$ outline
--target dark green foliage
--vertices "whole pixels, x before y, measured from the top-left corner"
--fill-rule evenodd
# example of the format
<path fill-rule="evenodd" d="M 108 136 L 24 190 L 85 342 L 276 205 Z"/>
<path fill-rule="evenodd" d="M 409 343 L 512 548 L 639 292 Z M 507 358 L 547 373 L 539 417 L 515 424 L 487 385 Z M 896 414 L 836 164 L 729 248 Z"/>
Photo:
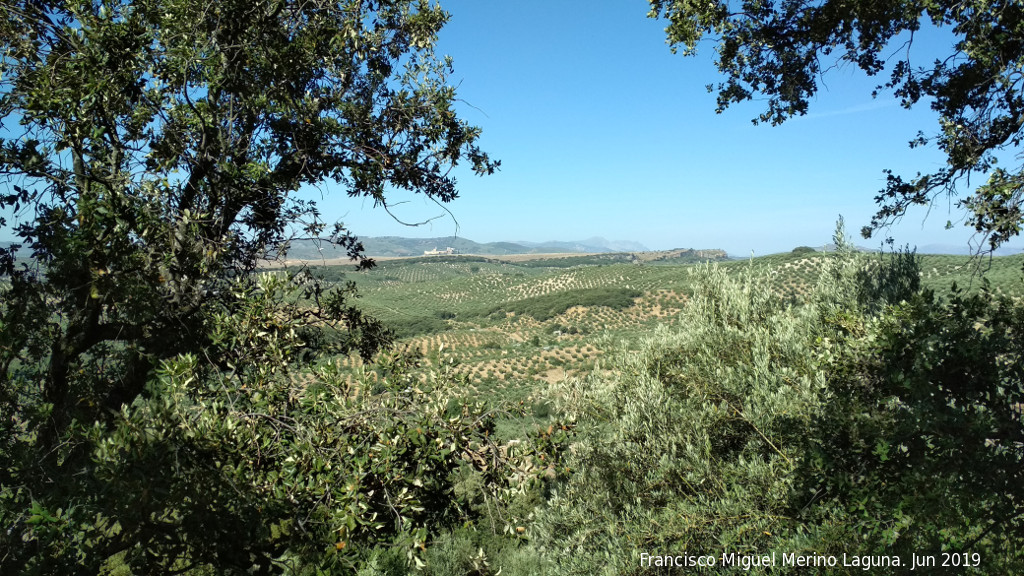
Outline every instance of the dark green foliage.
<path fill-rule="evenodd" d="M 563 324 L 557 323 L 552 327 L 554 331 L 563 334 L 572 335 L 581 334 L 582 332 L 580 328 L 576 326 L 567 326 Z"/>
<path fill-rule="evenodd" d="M 307 273 L 259 273 L 262 259 L 281 255 L 291 236 L 326 237 L 366 270 L 361 244 L 340 225 L 328 231 L 314 205 L 293 196 L 301 188 L 333 181 L 346 194 L 387 206 L 386 188 L 394 186 L 446 203 L 458 195 L 449 169 L 460 162 L 486 174 L 497 167 L 475 144 L 480 132 L 455 115 L 455 91 L 445 80 L 451 64 L 433 54 L 433 44 L 448 15 L 434 3 L 393 0 L 375 3 L 310 1 L 201 2 L 190 0 L 66 2 L 7 1 L 0 9 L 0 210 L 24 215 L 12 232 L 32 259 L 15 263 L 14 246 L 0 248 L 0 274 L 6 278 L 0 302 L 0 573 L 95 574 L 109 558 L 119 558 L 139 573 L 169 573 L 202 566 L 223 574 L 279 572 L 292 565 L 350 571 L 373 545 L 399 547 L 408 563 L 433 530 L 458 516 L 450 473 L 464 461 L 458 453 L 487 432 L 487 419 L 468 406 L 455 420 L 443 418 L 430 402 L 444 398 L 448 377 L 425 381 L 431 397 L 404 391 L 422 382 L 395 371 L 370 395 L 330 373 L 313 375 L 294 363 L 324 353 L 355 352 L 368 360 L 391 340 L 388 330 L 353 305 L 353 284 L 329 285 Z"/>
<path fill-rule="evenodd" d="M 246 277 L 265 256 L 279 254 L 291 234 L 318 236 L 326 230 L 314 205 L 291 198 L 301 186 L 336 180 L 349 195 L 387 204 L 382 191 L 391 184 L 446 202 L 457 196 L 447 168 L 462 159 L 482 173 L 497 167 L 474 144 L 480 132 L 454 115 L 455 90 L 445 83 L 446 64 L 434 58 L 431 46 L 448 16 L 435 5 L 401 1 L 379 3 L 371 14 L 358 1 L 350 6 L 319 2 L 209 4 L 184 0 L 136 2 L 17 2 L 4 8 L 0 28 L 5 57 L 0 62 L 0 110 L 7 125 L 0 147 L 0 172 L 11 193 L 0 196 L 0 206 L 29 213 L 14 231 L 23 247 L 31 247 L 35 267 L 14 267 L 9 248 L 0 249 L 0 272 L 12 280 L 5 297 L 1 374 L 6 377 L 11 362 L 43 363 L 36 374 L 51 410 L 54 435 L 71 420 L 70 407 L 79 403 L 75 373 L 92 359 L 113 354 L 114 360 L 100 365 L 110 389 L 99 415 L 135 398 L 159 362 L 186 353 L 202 353 L 210 344 L 209 328 L 218 314 L 230 314 L 240 306 Z M 331 290 L 308 278 L 301 280 L 311 306 L 302 312 L 310 330 L 338 327 L 335 339 L 367 356 L 387 340 L 385 329 L 350 305 L 352 290 Z M 339 227 L 328 235 L 364 268 L 371 266 L 356 239 Z"/>
<path fill-rule="evenodd" d="M 866 550 L 890 550 L 904 555 L 916 550 L 983 551 L 988 573 L 1018 572 L 1024 544 L 1024 430 L 1021 417 L 1024 399 L 1024 305 L 983 291 L 968 295 L 952 292 L 945 301 L 928 292 L 918 293 L 883 314 L 871 331 L 875 338 L 867 341 L 854 331 L 840 341 L 830 383 L 833 395 L 809 436 L 813 439 L 803 488 L 817 498 L 844 502 L 848 516 L 842 529 L 864 544 Z"/>
<path fill-rule="evenodd" d="M 912 298 L 920 292 L 921 284 L 921 260 L 914 251 L 904 250 L 891 253 L 878 253 L 876 261 L 858 272 L 857 281 L 860 288 L 859 303 L 875 313 L 880 306 L 897 303 Z"/>
<path fill-rule="evenodd" d="M 801 255 L 812 254 L 816 253 L 816 249 L 806 246 L 800 246 L 794 249 L 790 252 L 795 255 Z"/>
<path fill-rule="evenodd" d="M 448 327 L 445 321 L 445 319 L 437 316 L 425 316 L 401 315 L 388 320 L 388 327 L 393 330 L 397 338 L 407 338 L 425 334 L 431 334 L 445 331 Z"/>
<path fill-rule="evenodd" d="M 635 298 L 639 297 L 643 294 L 636 289 L 614 288 L 598 288 L 587 290 L 570 290 L 552 293 L 511 302 L 494 307 L 490 312 L 491 315 L 512 312 L 521 315 L 528 315 L 539 321 L 548 320 L 564 312 L 574 306 L 604 306 L 619 310 L 632 306 Z"/>
<path fill-rule="evenodd" d="M 423 371 L 414 358 L 393 354 L 378 360 L 373 376 L 351 385 L 333 363 L 321 366 L 305 381 L 286 377 L 195 380 L 203 365 L 193 356 L 163 365 L 144 396 L 135 400 L 110 427 L 83 425 L 68 437 L 77 443 L 59 449 L 64 462 L 56 471 L 76 467 L 76 483 L 63 482 L 61 491 L 40 490 L 50 469 L 24 465 L 20 457 L 31 457 L 34 439 L 15 429 L 3 446 L 5 484 L 0 493 L 4 574 L 96 573 L 110 559 L 139 573 L 208 568 L 219 574 L 302 572 L 318 568 L 333 573 L 350 573 L 362 565 L 391 565 L 403 573 L 421 557 L 427 544 L 445 529 L 486 518 L 483 500 L 506 511 L 511 505 L 502 494 L 528 494 L 539 473 L 532 464 L 541 442 L 523 443 L 517 453 L 494 445 L 493 410 L 461 400 L 446 369 Z M 76 461 L 76 451 L 89 458 L 89 465 Z M 507 475 L 511 468 L 525 471 L 515 479 Z"/>

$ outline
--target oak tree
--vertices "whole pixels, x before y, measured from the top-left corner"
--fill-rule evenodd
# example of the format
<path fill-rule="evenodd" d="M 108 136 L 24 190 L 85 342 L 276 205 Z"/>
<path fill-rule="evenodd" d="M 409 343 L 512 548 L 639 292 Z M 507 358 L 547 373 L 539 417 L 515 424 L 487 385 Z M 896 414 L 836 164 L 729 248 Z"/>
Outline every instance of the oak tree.
<path fill-rule="evenodd" d="M 353 404 L 332 396 L 310 408 L 301 397 L 314 393 L 282 376 L 305 351 L 357 351 L 367 358 L 388 341 L 388 330 L 354 306 L 352 286 L 328 287 L 309 274 L 256 274 L 263 261 L 284 255 L 294 236 L 338 242 L 361 268 L 371 266 L 358 241 L 340 225 L 328 229 L 315 205 L 296 193 L 315 186 L 387 207 L 389 189 L 405 189 L 444 203 L 458 196 L 452 167 L 465 163 L 482 175 L 498 167 L 476 144 L 481 132 L 456 114 L 456 91 L 447 81 L 452 61 L 434 54 L 435 40 L 449 15 L 429 0 L 226 0 L 9 0 L 0 5 L 0 230 L 17 241 L 0 249 L 0 392 L 2 396 L 0 521 L 6 550 L 0 566 L 29 562 L 40 573 L 96 571 L 97 562 L 121 553 L 145 571 L 180 570 L 190 562 L 222 565 L 227 570 L 265 569 L 306 530 L 271 528 L 272 522 L 331 505 L 330 490 L 353 471 L 326 463 L 345 452 L 317 444 L 359 434 L 366 417 L 344 420 L 338 411 Z M 378 408 L 370 412 L 397 426 L 416 411 Z M 422 529 L 396 501 L 399 532 Z M 442 485 L 454 452 L 444 447 L 436 478 Z M 413 477 L 406 489 L 431 491 L 431 480 Z M 282 488 L 285 467 L 299 480 Z M 400 480 L 404 475 L 387 469 L 381 476 Z M 431 435 L 428 424 L 412 427 Z"/>

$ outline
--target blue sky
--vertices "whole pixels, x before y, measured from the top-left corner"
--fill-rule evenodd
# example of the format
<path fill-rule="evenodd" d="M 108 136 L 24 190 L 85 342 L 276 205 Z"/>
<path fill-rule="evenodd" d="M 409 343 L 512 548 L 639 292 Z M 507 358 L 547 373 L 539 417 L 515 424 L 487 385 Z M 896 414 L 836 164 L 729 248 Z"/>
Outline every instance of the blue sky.
<path fill-rule="evenodd" d="M 890 97 L 871 98 L 871 90 L 878 82 L 850 66 L 830 72 L 808 115 L 774 128 L 749 122 L 763 107 L 756 100 L 715 115 L 715 97 L 704 87 L 721 79 L 713 65 L 713 44 L 706 45 L 695 58 L 672 54 L 665 42 L 664 22 L 648 19 L 645 0 L 550 1 L 442 0 L 453 17 L 441 35 L 439 52 L 453 57 L 463 117 L 483 129 L 482 146 L 503 163 L 499 173 L 485 178 L 459 171 L 461 197 L 447 207 L 454 214 L 417 228 L 404 227 L 368 203 L 330 193 L 321 203 L 326 216 L 343 220 L 359 235 L 445 236 L 454 234 L 481 242 L 505 240 L 577 240 L 593 236 L 641 242 L 653 250 L 679 247 L 722 248 L 734 255 L 763 254 L 829 242 L 838 214 L 845 216 L 848 232 L 855 235 L 875 211 L 873 196 L 884 184 L 884 167 L 908 175 L 940 167 L 943 157 L 934 149 L 909 149 L 906 143 L 920 131 L 933 132 L 938 124 L 925 105 L 908 112 Z M 889 232 L 898 243 L 966 245 L 971 235 L 964 226 L 945 231 L 945 223 L 962 215 L 943 199 L 930 210 L 915 210 Z M 421 221 L 445 212 L 420 197 L 395 195 L 395 214 L 407 221 Z M 877 246 L 879 241 L 856 238 L 861 245 Z"/>

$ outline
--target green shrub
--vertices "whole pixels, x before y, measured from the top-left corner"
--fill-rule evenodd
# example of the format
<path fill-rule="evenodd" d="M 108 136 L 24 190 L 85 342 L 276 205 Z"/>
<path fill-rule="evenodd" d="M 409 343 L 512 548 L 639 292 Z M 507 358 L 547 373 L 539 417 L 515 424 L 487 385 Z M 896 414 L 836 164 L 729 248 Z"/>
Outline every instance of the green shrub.
<path fill-rule="evenodd" d="M 388 322 L 388 326 L 398 338 L 408 338 L 420 335 L 442 332 L 448 329 L 446 322 L 437 316 L 400 316 Z"/>
<path fill-rule="evenodd" d="M 973 573 L 1019 573 L 1024 565 L 1024 485 L 1019 481 L 1024 460 L 1024 429 L 1021 425 L 1021 408 L 1024 404 L 1024 305 L 984 290 L 974 294 L 952 293 L 944 300 L 925 290 L 886 310 L 864 328 L 863 336 L 851 331 L 834 345 L 828 402 L 811 429 L 800 490 L 840 503 L 843 511 L 842 537 L 859 541 L 864 552 L 908 555 L 916 551 L 949 551 L 979 553 L 982 563 Z"/>
<path fill-rule="evenodd" d="M 947 302 L 916 289 L 913 255 L 895 255 L 879 263 L 851 253 L 840 243 L 838 252 L 823 262 L 818 283 L 802 305 L 788 306 L 773 295 L 768 278 L 749 271 L 732 278 L 716 267 L 696 271 L 694 296 L 680 314 L 678 328 L 660 327 L 640 345 L 640 353 L 620 356 L 614 374 L 558 383 L 551 390 L 561 412 L 577 420 L 578 435 L 566 463 L 575 472 L 563 479 L 539 514 L 537 541 L 558 574 L 640 574 L 639 553 L 719 554 L 723 552 L 876 555 L 938 554 L 943 551 L 978 552 L 981 565 L 961 569 L 971 574 L 1020 573 L 1024 530 L 1024 461 L 1020 406 L 1024 405 L 1024 305 L 986 293 L 968 297 L 954 293 Z M 744 569 L 721 568 L 714 573 L 799 573 L 799 569 Z"/>
<path fill-rule="evenodd" d="M 2 565 L 49 574 L 53 566 L 101 563 L 116 552 L 128 550 L 123 563 L 138 568 L 155 565 L 171 570 L 190 565 L 245 565 L 262 572 L 281 562 L 339 568 L 359 563 L 374 546 L 387 546 L 408 561 L 436 530 L 444 527 L 458 510 L 450 471 L 466 465 L 460 454 L 483 445 L 489 418 L 470 407 L 449 418 L 450 393 L 438 386 L 411 388 L 413 377 L 392 363 L 378 395 L 351 396 L 331 364 L 321 370 L 315 382 L 298 384 L 289 378 L 204 379 L 201 363 L 193 356 L 164 364 L 144 395 L 122 411 L 107 429 L 80 424 L 69 431 L 69 445 L 88 458 L 67 454 L 64 465 L 75 466 L 74 482 L 65 481 L 69 493 L 40 491 L 31 481 L 36 470 L 8 459 L 0 502 L 0 519 L 5 529 L 0 539 L 7 554 Z M 19 441 L 27 451 L 34 439 L 24 438 Z"/>

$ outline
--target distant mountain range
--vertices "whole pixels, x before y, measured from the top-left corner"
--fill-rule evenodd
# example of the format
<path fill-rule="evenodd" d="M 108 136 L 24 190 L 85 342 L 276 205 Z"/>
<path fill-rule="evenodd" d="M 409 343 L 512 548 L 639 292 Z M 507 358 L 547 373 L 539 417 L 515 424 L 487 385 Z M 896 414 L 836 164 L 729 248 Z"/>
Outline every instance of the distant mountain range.
<path fill-rule="evenodd" d="M 636 242 L 623 240 L 609 241 L 601 237 L 592 237 L 584 240 L 572 242 L 553 241 L 543 242 L 516 241 L 515 244 L 537 249 L 541 252 L 577 252 L 590 253 L 613 252 L 641 252 L 650 251 L 643 244 Z"/>
<path fill-rule="evenodd" d="M 641 243 L 627 241 L 611 241 L 598 237 L 577 241 L 569 241 L 529 242 L 525 241 L 480 243 L 464 238 L 452 236 L 432 238 L 408 238 L 392 236 L 381 237 L 359 237 L 369 257 L 407 257 L 422 256 L 426 252 L 435 250 L 443 252 L 450 248 L 458 254 L 495 255 L 562 253 L 599 253 L 648 251 Z M 324 259 L 341 258 L 345 256 L 344 251 L 326 244 L 317 245 L 311 241 L 293 242 L 287 256 L 292 259 Z"/>

